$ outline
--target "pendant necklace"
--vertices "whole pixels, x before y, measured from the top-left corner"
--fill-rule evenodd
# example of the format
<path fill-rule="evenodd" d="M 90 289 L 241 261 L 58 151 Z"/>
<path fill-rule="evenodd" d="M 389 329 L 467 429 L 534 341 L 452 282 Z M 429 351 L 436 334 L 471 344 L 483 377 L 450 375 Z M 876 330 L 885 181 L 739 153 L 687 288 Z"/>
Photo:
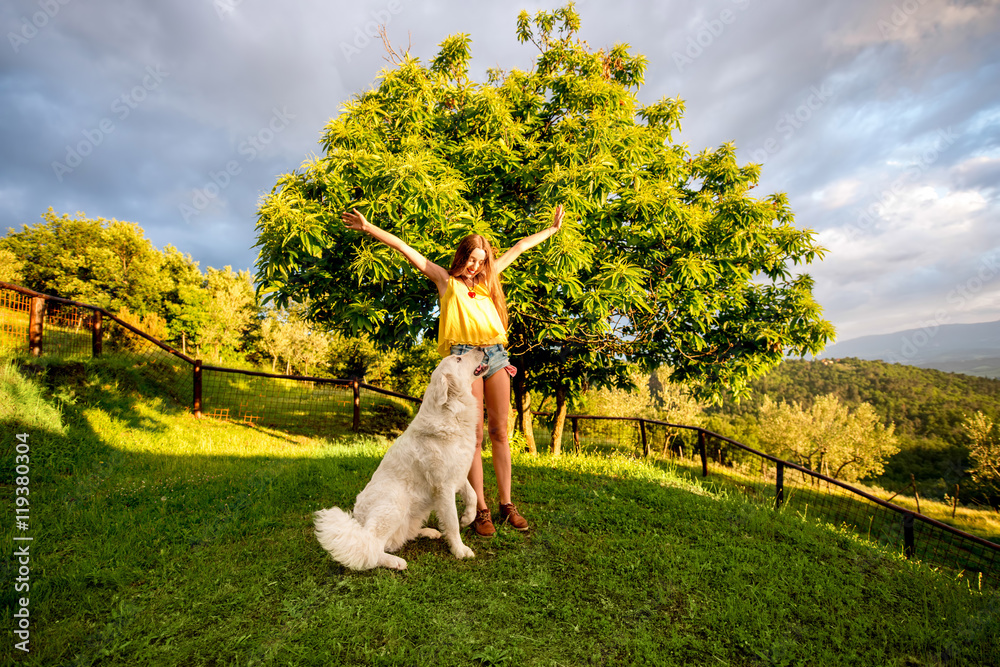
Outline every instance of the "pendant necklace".
<path fill-rule="evenodd" d="M 476 295 L 475 291 L 474 290 L 475 283 L 473 281 L 472 287 L 469 288 L 468 295 L 470 298 L 475 299 Z M 468 284 L 464 282 L 466 280 L 464 276 L 463 277 L 463 281 L 468 287 Z"/>

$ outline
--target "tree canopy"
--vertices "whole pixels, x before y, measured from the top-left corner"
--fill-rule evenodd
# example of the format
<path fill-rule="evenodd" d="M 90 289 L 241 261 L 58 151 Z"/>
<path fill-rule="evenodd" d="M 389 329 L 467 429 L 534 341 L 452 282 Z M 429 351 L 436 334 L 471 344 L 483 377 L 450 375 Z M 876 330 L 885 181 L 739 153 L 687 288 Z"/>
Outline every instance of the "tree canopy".
<path fill-rule="evenodd" d="M 184 347 L 211 345 L 218 361 L 223 351 L 247 350 L 246 336 L 253 326 L 258 309 L 250 272 L 208 269 L 205 276 L 196 261 L 169 244 L 160 251 L 145 236 L 144 230 L 136 223 L 101 218 L 91 219 L 79 212 L 75 217 L 57 213 L 50 208 L 42 217 L 43 223 L 24 225 L 20 232 L 9 228 L 7 236 L 0 238 L 0 262 L 10 256 L 15 269 L 0 273 L 13 282 L 40 292 L 106 308 L 133 324 L 140 325 L 150 333 Z"/>
<path fill-rule="evenodd" d="M 594 51 L 578 37 L 579 18 L 572 5 L 517 18 L 517 39 L 540 50 L 531 69 L 491 69 L 484 83 L 469 80 L 470 38 L 463 33 L 446 39 L 429 65 L 405 54 L 380 74 L 377 87 L 354 97 L 324 129 L 321 154 L 280 179 L 259 207 L 257 283 L 264 298 L 282 306 L 294 301 L 310 304 L 309 319 L 349 335 L 366 334 L 379 346 L 406 348 L 436 334 L 437 295 L 427 281 L 389 249 L 342 226 L 340 212 L 354 207 L 436 263 L 447 266 L 456 243 L 471 231 L 485 235 L 499 252 L 550 223 L 553 207 L 562 203 L 568 215 L 559 234 L 523 255 L 503 276 L 510 312 L 510 347 L 526 375 L 514 391 L 521 396 L 556 377 L 567 392 L 567 376 L 619 383 L 625 367 L 609 374 L 616 360 L 638 361 L 648 368 L 670 365 L 675 380 L 692 381 L 701 396 L 718 399 L 724 392 L 744 393 L 748 382 L 777 364 L 785 353 L 818 352 L 834 333 L 811 294 L 812 281 L 791 268 L 822 256 L 811 231 L 797 228 L 785 195 L 751 196 L 760 176 L 759 164 L 738 165 L 732 143 L 692 154 L 685 145 L 673 143 L 685 106 L 678 97 L 643 105 L 637 97 L 648 61 L 622 44 Z M 580 369 L 581 350 L 588 362 Z"/>

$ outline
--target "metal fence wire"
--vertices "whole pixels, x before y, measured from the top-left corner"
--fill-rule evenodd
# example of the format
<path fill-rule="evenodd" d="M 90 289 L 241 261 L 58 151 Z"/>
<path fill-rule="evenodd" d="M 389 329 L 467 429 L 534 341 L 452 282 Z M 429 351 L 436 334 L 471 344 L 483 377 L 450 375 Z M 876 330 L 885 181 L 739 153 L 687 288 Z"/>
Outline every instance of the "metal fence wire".
<path fill-rule="evenodd" d="M 65 357 L 106 357 L 109 363 L 135 368 L 181 406 L 190 406 L 195 415 L 290 431 L 350 428 L 359 432 L 401 433 L 414 415 L 421 400 L 351 380 L 293 376 L 208 366 L 167 345 L 101 308 L 50 296 L 0 281 L 0 351 L 25 350 L 34 357 L 44 354 Z M 772 507 L 789 509 L 805 517 L 847 527 L 865 537 L 925 562 L 981 576 L 993 583 L 1000 575 L 1000 546 L 874 496 L 870 493 L 697 427 L 637 418 L 568 415 L 561 449 L 586 453 L 619 451 L 674 457 L 678 462 L 723 479 L 753 499 Z M 545 425 L 540 423 L 535 436 L 547 437 Z"/>
<path fill-rule="evenodd" d="M 561 447 L 578 451 L 602 452 L 617 443 L 622 450 L 643 456 L 671 456 L 681 465 L 700 471 L 702 476 L 724 479 L 727 486 L 738 489 L 747 497 L 766 506 L 793 511 L 805 518 L 847 528 L 867 539 L 929 564 L 945 567 L 995 584 L 1000 577 L 1000 545 L 960 530 L 922 514 L 881 499 L 864 490 L 803 467 L 756 450 L 736 441 L 698 427 L 637 418 L 616 418 L 569 414 Z"/>
<path fill-rule="evenodd" d="M 313 433 L 317 430 L 350 428 L 356 431 L 391 435 L 401 433 L 415 414 L 420 399 L 402 395 L 354 380 L 291 376 L 205 365 L 101 308 L 39 293 L 14 285 L 0 282 L 0 350 L 25 351 L 34 356 L 51 355 L 66 358 L 102 357 L 110 364 L 118 364 L 137 369 L 161 390 L 197 415 L 258 426 Z"/>

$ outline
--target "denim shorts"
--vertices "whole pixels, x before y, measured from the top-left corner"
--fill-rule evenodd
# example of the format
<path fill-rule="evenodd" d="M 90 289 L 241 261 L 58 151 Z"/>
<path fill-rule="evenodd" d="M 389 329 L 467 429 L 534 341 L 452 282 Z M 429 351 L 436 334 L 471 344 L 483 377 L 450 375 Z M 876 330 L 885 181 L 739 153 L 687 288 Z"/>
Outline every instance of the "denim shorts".
<path fill-rule="evenodd" d="M 460 355 L 475 349 L 479 349 L 483 351 L 486 356 L 484 360 L 488 367 L 487 371 L 481 376 L 485 379 L 490 377 L 500 370 L 509 368 L 508 372 L 512 377 L 517 370 L 511 365 L 509 357 L 503 345 L 499 344 L 484 346 L 478 346 L 463 344 L 451 346 L 451 354 L 456 355 Z"/>

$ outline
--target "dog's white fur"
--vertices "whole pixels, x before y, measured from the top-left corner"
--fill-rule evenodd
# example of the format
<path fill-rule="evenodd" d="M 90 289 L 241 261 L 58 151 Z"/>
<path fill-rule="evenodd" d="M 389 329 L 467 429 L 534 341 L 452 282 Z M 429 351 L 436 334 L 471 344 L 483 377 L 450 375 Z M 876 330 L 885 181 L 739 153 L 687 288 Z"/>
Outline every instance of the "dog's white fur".
<path fill-rule="evenodd" d="M 317 539 L 335 560 L 354 570 L 365 570 L 379 566 L 401 570 L 407 567 L 406 560 L 390 554 L 415 537 L 441 538 L 442 532 L 423 526 L 432 510 L 455 558 L 471 558 L 475 553 L 461 541 L 460 527 L 470 524 L 475 517 L 476 495 L 467 477 L 474 454 L 479 405 L 472 393 L 473 379 L 486 368 L 481 365 L 485 355 L 476 349 L 463 355 L 445 357 L 433 372 L 418 413 L 410 425 L 388 450 L 369 483 L 358 496 L 352 514 L 336 507 L 315 512 L 314 521 Z M 457 512 L 456 493 L 460 493 L 466 505 L 460 520 Z"/>

